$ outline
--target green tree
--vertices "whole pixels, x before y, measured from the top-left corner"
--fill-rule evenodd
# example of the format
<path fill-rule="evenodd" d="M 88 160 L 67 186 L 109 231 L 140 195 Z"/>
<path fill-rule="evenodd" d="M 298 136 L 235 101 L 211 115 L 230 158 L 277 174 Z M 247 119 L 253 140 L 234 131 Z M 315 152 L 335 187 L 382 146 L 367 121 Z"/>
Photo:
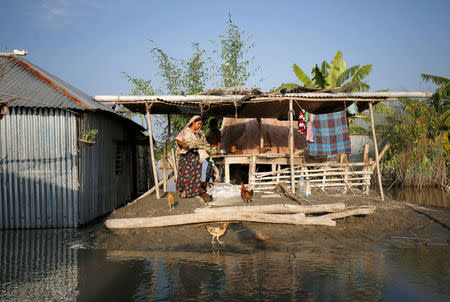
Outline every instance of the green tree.
<path fill-rule="evenodd" d="M 431 75 L 427 74 L 421 74 L 422 79 L 427 82 L 431 82 L 438 86 L 435 92 L 429 100 L 429 104 L 434 107 L 434 108 L 440 116 L 439 119 L 440 125 L 439 130 L 447 130 L 450 126 L 450 79 L 440 76 Z"/>
<path fill-rule="evenodd" d="M 218 76 L 219 78 L 218 84 L 226 87 L 243 86 L 252 74 L 253 73 L 249 70 L 251 65 L 254 60 L 254 57 L 248 57 L 248 53 L 250 49 L 254 48 L 255 45 L 250 41 L 250 37 L 246 36 L 245 32 L 233 23 L 231 14 L 228 14 L 227 31 L 225 35 L 219 35 L 219 41 L 220 49 L 213 52 L 219 55 L 220 64 L 212 64 L 212 68 L 214 71 L 214 66 L 219 66 L 212 76 Z"/>
<path fill-rule="evenodd" d="M 252 74 L 249 68 L 255 57 L 249 57 L 248 52 L 254 45 L 241 29 L 233 23 L 231 16 L 229 13 L 227 24 L 227 29 L 225 34 L 219 36 L 219 43 L 214 42 L 217 49 L 213 51 L 214 56 L 208 57 L 206 51 L 200 48 L 199 44 L 195 42 L 192 44 L 193 48 L 193 52 L 189 59 L 185 60 L 172 57 L 159 47 L 155 46 L 150 51 L 158 65 L 159 69 L 157 76 L 161 78 L 163 86 L 159 91 L 175 95 L 195 94 L 205 90 L 207 79 L 216 80 L 216 83 L 225 87 L 243 86 Z M 172 145 L 175 137 L 187 123 L 190 117 L 183 115 L 170 115 L 170 123 L 163 117 L 159 117 L 155 119 L 158 126 L 162 131 L 162 137 L 169 137 L 169 149 Z M 146 83 L 150 84 L 150 81 L 146 81 L 134 78 L 124 73 L 130 83 L 134 85 L 132 92 L 145 92 L 142 88 Z M 162 154 L 162 142 L 157 142 L 157 149 L 156 156 Z M 209 66 L 207 63 L 206 58 L 209 58 Z M 170 125 L 170 136 L 169 133 L 169 123 Z M 218 121 L 220 126 L 221 120 Z"/>
<path fill-rule="evenodd" d="M 401 110 L 395 114 L 387 117 L 388 125 L 378 125 L 377 129 L 380 139 L 380 144 L 390 143 L 391 145 L 386 155 L 387 159 L 383 163 L 383 173 L 399 183 L 403 185 L 409 185 L 419 187 L 430 185 L 445 185 L 447 172 L 446 163 L 446 158 L 448 151 L 445 147 L 444 132 L 439 131 L 440 125 L 440 116 L 435 107 L 429 105 L 429 101 L 425 101 L 409 99 L 400 99 Z"/>

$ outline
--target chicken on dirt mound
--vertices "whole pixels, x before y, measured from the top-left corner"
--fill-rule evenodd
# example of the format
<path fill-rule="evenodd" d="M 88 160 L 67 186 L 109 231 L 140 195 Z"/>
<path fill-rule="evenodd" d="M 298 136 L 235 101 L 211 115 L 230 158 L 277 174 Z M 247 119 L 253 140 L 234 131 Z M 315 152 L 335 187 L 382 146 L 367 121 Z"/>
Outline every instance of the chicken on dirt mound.
<path fill-rule="evenodd" d="M 241 182 L 241 196 L 245 203 L 246 204 L 248 205 L 252 199 L 254 191 L 253 190 L 253 189 L 249 191 L 245 186 L 243 182 Z"/>

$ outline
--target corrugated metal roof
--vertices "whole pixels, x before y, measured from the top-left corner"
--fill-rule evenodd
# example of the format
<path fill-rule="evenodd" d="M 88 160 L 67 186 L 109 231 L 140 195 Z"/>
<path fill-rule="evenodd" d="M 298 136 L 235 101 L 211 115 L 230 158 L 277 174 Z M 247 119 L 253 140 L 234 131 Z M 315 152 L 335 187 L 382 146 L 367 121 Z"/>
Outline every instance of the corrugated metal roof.
<path fill-rule="evenodd" d="M 0 56 L 0 98 L 5 99 L 15 96 L 20 98 L 9 103 L 8 107 L 45 107 L 62 108 L 84 110 L 100 110 L 115 113 L 112 109 L 102 104 L 95 102 L 90 96 L 50 73 L 35 65 L 23 59 L 13 55 L 5 56 Z"/>
<path fill-rule="evenodd" d="M 431 96 L 431 92 L 353 92 L 347 93 L 337 92 L 319 93 L 300 93 L 244 95 L 198 95 L 176 96 L 167 95 L 133 96 L 94 96 L 95 100 L 101 102 L 111 102 L 122 104 L 133 112 L 145 113 L 147 103 L 152 105 L 150 113 L 159 114 L 172 114 L 191 115 L 198 114 L 205 116 L 246 118 L 275 118 L 282 120 L 288 120 L 289 100 L 293 100 L 295 115 L 302 109 L 317 114 L 329 113 L 342 110 L 354 102 L 358 102 L 358 107 L 361 112 L 368 108 L 368 102 L 393 101 L 401 97 L 408 97 L 423 98 Z"/>

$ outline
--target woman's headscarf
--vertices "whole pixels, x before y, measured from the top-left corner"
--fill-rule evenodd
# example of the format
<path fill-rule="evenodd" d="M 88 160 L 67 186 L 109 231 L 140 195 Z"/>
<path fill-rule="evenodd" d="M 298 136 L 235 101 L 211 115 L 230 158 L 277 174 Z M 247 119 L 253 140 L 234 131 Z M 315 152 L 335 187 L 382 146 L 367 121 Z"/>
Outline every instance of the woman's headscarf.
<path fill-rule="evenodd" d="M 182 129 L 176 137 L 175 139 L 178 140 L 182 140 L 183 138 L 184 133 L 187 128 L 190 127 L 193 122 L 198 119 L 201 119 L 201 116 L 197 115 L 194 115 L 189 121 L 186 126 Z M 200 129 L 199 130 L 200 132 Z"/>

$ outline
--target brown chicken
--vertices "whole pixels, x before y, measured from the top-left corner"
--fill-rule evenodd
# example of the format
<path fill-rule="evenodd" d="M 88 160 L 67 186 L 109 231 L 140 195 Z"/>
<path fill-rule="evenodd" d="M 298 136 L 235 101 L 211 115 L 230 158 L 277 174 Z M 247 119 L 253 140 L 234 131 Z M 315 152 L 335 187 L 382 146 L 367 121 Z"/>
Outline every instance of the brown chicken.
<path fill-rule="evenodd" d="M 225 223 L 220 227 L 215 227 L 207 226 L 207 231 L 213 236 L 212 239 L 211 243 L 214 243 L 214 239 L 217 239 L 217 242 L 221 244 L 225 243 L 219 240 L 220 235 L 221 236 L 226 232 L 227 226 L 230 223 Z"/>
<path fill-rule="evenodd" d="M 207 204 L 211 201 L 212 197 L 211 195 L 206 193 L 206 191 L 202 186 L 201 190 L 201 194 L 202 198 L 206 204 Z"/>
<path fill-rule="evenodd" d="M 170 211 L 173 207 L 174 209 L 175 203 L 175 199 L 172 193 L 173 192 L 168 192 L 167 199 L 169 207 L 169 209 Z"/>
<path fill-rule="evenodd" d="M 249 204 L 253 196 L 254 191 L 253 190 L 253 189 L 249 191 L 246 187 L 245 187 L 243 182 L 241 182 L 241 196 L 244 201 L 247 205 Z"/>

